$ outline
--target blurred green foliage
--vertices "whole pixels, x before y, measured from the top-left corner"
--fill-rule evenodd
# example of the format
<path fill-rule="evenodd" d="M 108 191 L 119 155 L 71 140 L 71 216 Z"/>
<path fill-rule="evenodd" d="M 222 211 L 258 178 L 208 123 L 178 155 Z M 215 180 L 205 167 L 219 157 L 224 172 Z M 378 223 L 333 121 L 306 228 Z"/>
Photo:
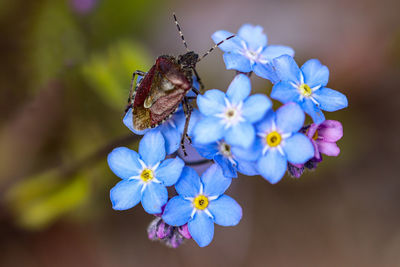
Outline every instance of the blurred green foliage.
<path fill-rule="evenodd" d="M 63 74 L 67 66 L 72 66 L 80 62 L 85 56 L 84 52 L 85 44 L 84 37 L 80 31 L 79 26 L 72 13 L 68 8 L 67 2 L 61 1 L 45 1 L 35 17 L 30 34 L 31 49 L 31 57 L 30 62 L 32 70 L 32 89 L 37 90 L 51 80 Z"/>
<path fill-rule="evenodd" d="M 90 186 L 87 179 L 81 174 L 69 177 L 63 177 L 59 170 L 52 170 L 47 172 L 23 181 L 11 188 L 6 197 L 8 204 L 15 216 L 17 224 L 22 227 L 33 230 L 42 228 L 50 224 L 60 216 L 74 210 L 85 203 L 89 197 L 90 191 Z"/>
<path fill-rule="evenodd" d="M 398 172 L 397 168 L 399 123 L 393 123 L 391 114 L 397 114 L 400 55 L 399 1 L 356 1 L 346 4 L 335 1 L 241 1 L 222 2 L 139 0 L 93 0 L 94 6 L 82 13 L 72 4 L 82 0 L 40 0 L 34 1 L 0 0 L 0 58 L 0 189 L 1 219 L 0 266 L 57 266 L 61 265 L 84 266 L 168 265 L 263 266 L 268 262 L 273 266 L 326 266 L 357 266 L 399 266 L 400 236 L 398 232 Z M 109 169 L 105 152 L 94 160 L 87 161 L 99 148 L 131 132 L 121 123 L 132 73 L 137 69 L 146 71 L 154 61 L 153 49 L 161 50 L 169 44 L 176 44 L 176 51 L 184 51 L 170 16 L 175 10 L 189 44 L 201 51 L 211 44 L 208 36 L 218 29 L 236 30 L 245 22 L 263 25 L 273 44 L 281 43 L 295 48 L 297 60 L 302 63 L 311 58 L 318 58 L 332 70 L 329 85 L 347 94 L 350 108 L 326 116 L 343 122 L 344 137 L 338 144 L 342 150 L 340 157 L 325 157 L 321 168 L 297 180 L 287 178 L 277 185 L 271 186 L 261 178 L 242 180 L 230 188 L 246 213 L 245 220 L 235 229 L 215 233 L 220 236 L 205 258 L 194 244 L 189 244 L 182 253 L 175 253 L 147 240 L 145 226 L 152 218 L 139 210 L 119 213 L 112 210 L 108 191 L 120 180 Z M 217 51 L 199 65 L 199 72 L 208 88 L 226 89 L 235 72 L 225 70 L 221 52 Z M 251 84 L 257 93 L 270 93 L 271 87 L 265 80 L 254 77 Z M 73 175 L 67 175 L 60 170 L 70 166 L 80 166 Z M 56 226 L 46 231 L 52 224 L 64 220 L 77 223 Z M 129 148 L 137 149 L 137 144 L 125 143 Z M 34 235 L 24 231 L 40 231 Z"/>
<path fill-rule="evenodd" d="M 96 53 L 91 56 L 87 63 L 83 64 L 82 71 L 85 78 L 91 86 L 94 91 L 103 99 L 105 103 L 111 107 L 120 108 L 122 103 L 127 102 L 127 94 L 129 90 L 129 82 L 134 70 L 147 70 L 150 66 L 150 56 L 147 50 L 139 44 L 134 42 L 123 40 L 114 44 L 104 52 Z"/>
<path fill-rule="evenodd" d="M 107 0 L 98 1 L 98 5 L 90 16 L 90 20 L 88 20 L 88 25 L 90 28 L 90 46 L 95 48 L 100 46 L 104 46 L 108 44 L 113 43 L 117 40 L 123 38 L 134 38 L 137 40 L 141 39 L 145 35 L 149 28 L 149 24 L 153 24 L 158 15 L 158 11 L 163 10 L 166 1 L 152 0 L 119 0 L 117 1 Z"/>
<path fill-rule="evenodd" d="M 26 99 L 44 92 L 50 83 L 55 82 L 63 93 L 57 94 L 63 99 L 50 99 L 62 109 L 53 109 L 49 106 L 40 107 L 50 113 L 56 112 L 53 119 L 58 120 L 59 132 L 49 135 L 49 140 L 39 140 L 43 147 L 34 154 L 39 160 L 26 159 L 34 163 L 21 173 L 26 173 L 25 177 L 18 177 L 17 182 L 11 182 L 13 177 L 6 177 L 12 186 L 6 190 L 5 199 L 10 212 L 14 217 L 18 225 L 26 229 L 41 229 L 67 214 L 77 213 L 79 208 L 87 209 L 91 199 L 99 198 L 108 200 L 109 183 L 112 178 L 107 171 L 106 154 L 89 165 L 75 171 L 73 176 L 65 176 L 61 170 L 67 166 L 79 166 L 80 160 L 87 159 L 101 147 L 110 142 L 125 128 L 125 135 L 130 133 L 122 124 L 122 116 L 127 100 L 132 73 L 138 69 L 145 71 L 149 69 L 153 61 L 151 54 L 144 41 L 150 25 L 156 23 L 155 18 L 165 2 L 159 1 L 131 0 L 93 0 L 94 4 L 88 12 L 81 13 L 71 0 L 60 1 L 42 0 L 31 5 L 32 10 L 24 12 L 20 10 L 22 3 L 11 4 L 0 0 L 0 12 L 14 13 L 18 16 L 28 14 L 27 23 L 20 26 L 23 30 L 18 36 L 23 57 L 26 61 L 21 69 L 26 72 L 26 88 L 21 88 Z M 95 196 L 92 189 L 97 186 L 97 193 L 101 192 L 101 196 Z M 45 170 L 38 174 L 31 175 L 32 170 Z"/>

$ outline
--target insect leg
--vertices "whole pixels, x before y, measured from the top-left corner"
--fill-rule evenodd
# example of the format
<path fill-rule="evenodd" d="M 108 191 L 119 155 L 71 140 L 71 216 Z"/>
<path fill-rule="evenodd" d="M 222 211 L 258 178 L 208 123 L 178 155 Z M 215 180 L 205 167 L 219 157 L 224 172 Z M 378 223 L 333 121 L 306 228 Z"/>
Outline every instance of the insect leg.
<path fill-rule="evenodd" d="M 192 91 L 196 94 L 196 96 L 200 94 L 200 93 L 196 88 L 192 87 Z"/>
<path fill-rule="evenodd" d="M 142 71 L 138 70 L 137 70 L 132 74 L 132 78 L 131 81 L 129 95 L 128 102 L 130 105 L 132 100 L 134 89 L 133 87 L 135 78 L 136 75 L 141 76 L 142 76 L 142 77 L 146 75 L 146 73 Z"/>
<path fill-rule="evenodd" d="M 195 68 L 193 68 L 194 73 L 198 82 L 200 85 L 200 91 L 203 91 L 204 89 L 205 88 L 203 83 L 202 82 L 200 77 Z M 192 88 L 193 92 L 194 90 L 195 92 L 197 95 L 196 91 L 198 92 L 197 90 L 195 91 L 195 89 Z"/>
<path fill-rule="evenodd" d="M 185 115 L 186 121 L 185 119 L 185 124 L 183 132 L 181 139 L 181 147 L 185 157 L 186 156 L 187 156 L 186 150 L 184 144 L 185 138 L 186 138 L 191 142 L 190 138 L 187 133 L 191 115 L 192 109 L 192 108 L 186 97 L 185 97 L 183 101 L 183 108 Z"/>
<path fill-rule="evenodd" d="M 134 87 L 133 89 L 135 77 L 136 75 L 144 77 L 146 74 L 145 72 L 138 70 L 137 70 L 132 74 L 132 77 L 131 81 L 129 95 L 127 108 L 126 106 L 125 111 L 125 115 L 129 110 L 129 109 L 133 107 L 133 103 L 131 102 L 133 101 Z M 133 117 L 132 115 L 132 119 L 133 121 Z"/>

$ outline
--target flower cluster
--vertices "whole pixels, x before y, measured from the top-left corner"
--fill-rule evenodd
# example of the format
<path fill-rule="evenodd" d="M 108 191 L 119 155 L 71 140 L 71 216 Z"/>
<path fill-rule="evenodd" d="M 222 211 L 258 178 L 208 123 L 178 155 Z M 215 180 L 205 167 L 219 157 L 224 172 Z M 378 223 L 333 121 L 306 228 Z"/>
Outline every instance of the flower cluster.
<path fill-rule="evenodd" d="M 227 69 L 236 70 L 236 75 L 225 93 L 217 89 L 208 90 L 196 98 L 197 109 L 192 110 L 187 133 L 192 146 L 204 159 L 212 164 L 202 173 L 198 173 L 190 166 L 193 162 L 187 160 L 178 153 L 185 126 L 185 113 L 182 107 L 170 118 L 156 128 L 138 132 L 133 129 L 133 116 L 130 109 L 122 122 L 135 133 L 144 135 L 139 144 L 139 153 L 124 147 L 115 148 L 108 156 L 108 163 L 112 171 L 122 180 L 111 189 L 110 196 L 114 210 L 124 210 L 132 208 L 140 202 L 146 212 L 155 216 L 148 228 L 149 239 L 159 240 L 172 247 L 177 247 L 186 239 L 193 239 L 200 247 L 207 246 L 212 241 L 214 233 L 214 224 L 225 226 L 233 226 L 239 223 L 242 217 L 242 210 L 239 204 L 224 193 L 239 173 L 249 176 L 260 175 L 272 184 L 279 182 L 288 170 L 290 175 L 299 178 L 306 169 L 315 169 L 322 160 L 322 154 L 330 156 L 339 156 L 340 150 L 336 143 L 343 135 L 342 125 L 339 121 L 326 120 L 323 111 L 331 112 L 347 107 L 347 99 L 345 95 L 327 87 L 329 72 L 328 68 L 315 59 L 308 60 L 300 69 L 293 58 L 294 50 L 288 46 L 267 45 L 267 37 L 263 32 L 262 27 L 245 24 L 239 30 L 237 35 L 224 42 L 220 46 Z M 251 76 L 253 72 L 259 77 L 269 80 L 273 85 L 270 97 L 283 104 L 277 109 L 272 110 L 272 101 L 264 94 L 251 94 Z M 234 34 L 226 31 L 217 31 L 212 36 L 213 42 L 218 43 Z M 313 120 L 313 124 L 305 125 L 306 113 Z M 176 194 L 168 194 L 167 187 L 174 187 Z"/>

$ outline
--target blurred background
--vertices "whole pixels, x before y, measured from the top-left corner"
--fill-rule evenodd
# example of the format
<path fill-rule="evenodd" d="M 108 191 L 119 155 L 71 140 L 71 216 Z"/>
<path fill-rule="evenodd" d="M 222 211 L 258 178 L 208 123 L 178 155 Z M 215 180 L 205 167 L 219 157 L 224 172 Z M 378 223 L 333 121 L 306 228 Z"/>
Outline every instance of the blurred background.
<path fill-rule="evenodd" d="M 305 0 L 299 1 L 281 0 L 167 1 L 133 0 L 60 0 L 14 1 L 0 0 L 0 266 L 400 266 L 400 177 L 399 173 L 400 131 L 399 117 L 400 83 L 400 2 L 396 0 Z M 113 147 L 124 145 L 136 149 L 138 139 L 121 123 L 133 70 L 148 70 L 158 55 L 165 54 L 179 55 L 185 51 L 172 19 L 172 12 L 176 12 L 190 49 L 202 53 L 212 46 L 211 34 L 220 28 L 234 32 L 245 22 L 263 26 L 271 44 L 290 45 L 296 50 L 296 59 L 301 64 L 311 58 L 319 58 L 331 71 L 329 86 L 347 94 L 350 108 L 326 115 L 330 119 L 340 120 L 344 127 L 344 138 L 338 143 L 343 152 L 336 158 L 327 157 L 316 171 L 306 173 L 299 179 L 285 177 L 281 183 L 273 186 L 259 177 L 239 177 L 227 192 L 243 206 L 244 217 L 237 227 L 216 227 L 214 239 L 210 246 L 200 250 L 192 240 L 175 250 L 147 239 L 146 227 L 153 217 L 145 213 L 140 205 L 125 212 L 113 211 L 109 199 L 109 189 L 120 180 L 107 168 L 106 155 Z M 216 51 L 197 66 L 207 89 L 216 88 L 225 90 L 235 73 L 225 70 L 221 51 Z M 268 82 L 253 76 L 253 91 L 269 93 L 271 86 Z"/>

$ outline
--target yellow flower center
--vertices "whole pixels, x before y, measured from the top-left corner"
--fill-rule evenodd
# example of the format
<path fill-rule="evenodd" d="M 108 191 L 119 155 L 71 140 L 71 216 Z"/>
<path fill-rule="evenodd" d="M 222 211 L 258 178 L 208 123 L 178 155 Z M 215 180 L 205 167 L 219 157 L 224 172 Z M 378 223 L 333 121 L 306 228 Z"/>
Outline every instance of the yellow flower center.
<path fill-rule="evenodd" d="M 279 145 L 281 142 L 282 138 L 280 134 L 278 132 L 274 131 L 272 132 L 271 132 L 266 136 L 266 140 L 267 144 L 271 147 L 275 147 Z"/>
<path fill-rule="evenodd" d="M 300 92 L 303 96 L 307 96 L 305 97 L 311 96 L 312 92 L 312 89 L 308 86 L 310 85 L 305 84 L 301 84 L 299 87 Z"/>
<path fill-rule="evenodd" d="M 145 169 L 141 172 L 140 177 L 144 182 L 148 182 L 154 178 L 154 175 L 152 170 L 148 169 Z"/>
<path fill-rule="evenodd" d="M 207 197 L 203 195 L 198 195 L 193 201 L 193 203 L 196 209 L 203 210 L 207 208 L 209 204 L 209 201 Z"/>
<path fill-rule="evenodd" d="M 312 138 L 313 140 L 317 140 L 318 138 L 318 131 L 316 130 Z"/>

